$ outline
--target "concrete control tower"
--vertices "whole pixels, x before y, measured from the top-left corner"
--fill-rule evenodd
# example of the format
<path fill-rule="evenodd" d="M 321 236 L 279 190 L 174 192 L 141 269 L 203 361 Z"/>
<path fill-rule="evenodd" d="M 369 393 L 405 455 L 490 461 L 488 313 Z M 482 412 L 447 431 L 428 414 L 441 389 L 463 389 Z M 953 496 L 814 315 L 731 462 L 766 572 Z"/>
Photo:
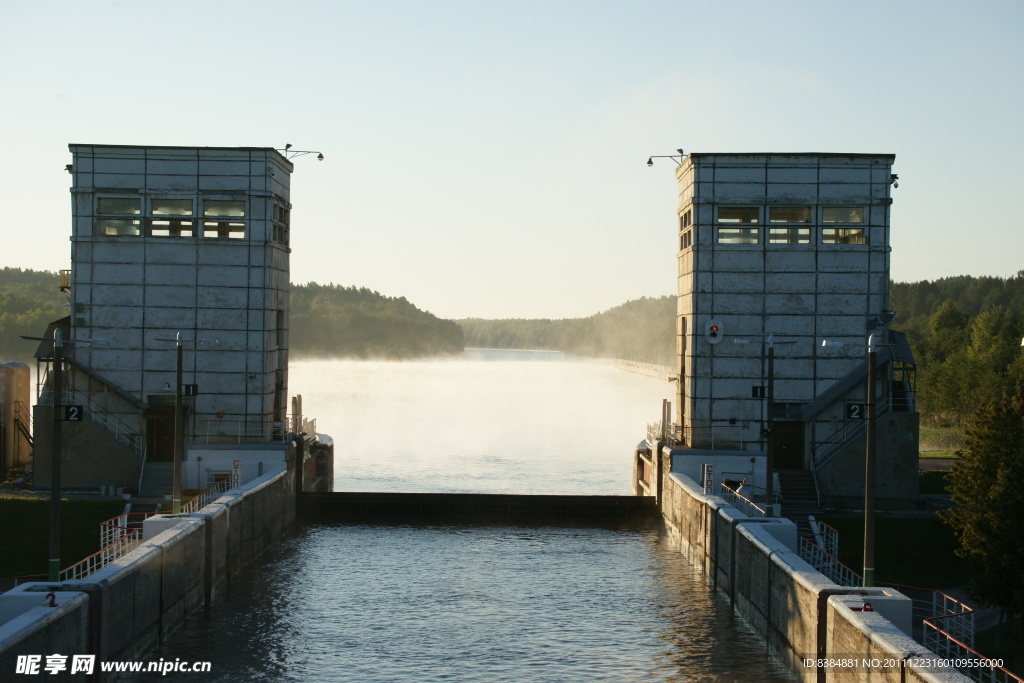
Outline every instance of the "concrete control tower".
<path fill-rule="evenodd" d="M 893 154 L 710 154 L 700 153 L 682 157 L 676 173 L 679 183 L 677 366 L 679 377 L 674 430 L 680 453 L 766 451 L 769 423 L 774 441 L 775 468 L 812 474 L 822 502 L 853 504 L 863 493 L 863 407 L 866 402 L 866 345 L 869 334 L 879 332 L 888 343 L 879 354 L 879 505 L 901 506 L 900 500 L 916 498 L 917 415 L 913 406 L 913 360 L 904 336 L 887 329 L 894 315 L 889 311 L 890 217 Z M 769 376 L 768 345 L 774 352 L 774 370 Z M 913 490 L 903 476 L 912 468 Z M 767 398 L 770 389 L 775 397 L 770 409 Z M 823 340 L 843 343 L 823 347 Z"/>

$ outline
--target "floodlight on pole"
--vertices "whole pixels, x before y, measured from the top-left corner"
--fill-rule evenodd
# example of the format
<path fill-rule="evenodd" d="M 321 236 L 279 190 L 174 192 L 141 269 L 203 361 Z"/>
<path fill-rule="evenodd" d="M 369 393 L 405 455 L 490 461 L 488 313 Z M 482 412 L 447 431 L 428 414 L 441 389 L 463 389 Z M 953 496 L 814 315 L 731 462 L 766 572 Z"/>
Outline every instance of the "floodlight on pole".
<path fill-rule="evenodd" d="M 172 514 L 179 514 L 181 510 L 181 472 L 183 441 L 181 414 L 182 394 L 182 352 L 184 344 L 201 344 L 205 343 L 218 344 L 218 340 L 201 339 L 187 340 L 182 339 L 180 330 L 174 339 L 164 338 L 156 338 L 157 341 L 173 341 L 176 345 L 176 379 L 174 413 L 173 465 L 172 478 Z"/>
<path fill-rule="evenodd" d="M 54 330 L 53 338 L 22 336 L 22 339 L 51 343 L 53 347 L 53 399 L 52 412 L 50 507 L 49 538 L 48 579 L 52 582 L 60 581 L 60 509 L 61 487 L 61 424 L 65 417 L 63 409 L 63 366 L 64 360 L 63 349 L 64 345 L 80 344 L 84 345 L 109 346 L 109 341 L 104 339 L 63 339 L 59 328 Z"/>
<path fill-rule="evenodd" d="M 868 587 L 874 586 L 875 558 L 875 485 L 876 439 L 875 421 L 877 406 L 875 380 L 876 354 L 878 346 L 898 346 L 878 344 L 878 332 L 872 332 L 867 342 L 867 398 L 865 420 L 865 437 L 866 441 L 865 464 L 863 573 L 863 586 Z M 826 339 L 822 341 L 822 347 L 847 345 L 846 342 Z M 863 346 L 862 342 L 852 345 Z"/>
<path fill-rule="evenodd" d="M 292 150 L 292 143 L 287 143 L 283 149 L 278 149 L 286 159 L 291 159 L 309 154 L 317 154 L 317 160 L 322 161 L 326 158 L 324 156 L 321 152 L 314 150 Z"/>
<path fill-rule="evenodd" d="M 680 148 L 676 150 L 679 154 L 675 155 L 650 155 L 646 163 L 649 168 L 654 165 L 653 159 L 658 158 L 671 158 L 676 164 L 678 166 L 682 165 L 682 161 L 685 156 L 685 151 Z"/>

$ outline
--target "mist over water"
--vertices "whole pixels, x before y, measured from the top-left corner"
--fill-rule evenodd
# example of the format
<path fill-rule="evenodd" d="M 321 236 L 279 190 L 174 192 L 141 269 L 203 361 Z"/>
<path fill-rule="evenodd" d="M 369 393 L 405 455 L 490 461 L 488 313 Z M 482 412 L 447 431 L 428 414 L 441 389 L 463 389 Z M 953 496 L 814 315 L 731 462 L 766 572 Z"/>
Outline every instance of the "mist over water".
<path fill-rule="evenodd" d="M 456 357 L 403 362 L 338 360 L 292 363 L 290 373 L 291 394 L 302 393 L 305 413 L 317 418 L 317 431 L 330 434 L 335 441 L 335 491 L 462 492 L 532 494 L 629 494 L 633 449 L 646 435 L 646 424 L 659 418 L 662 399 L 671 397 L 674 384 L 618 370 L 610 360 L 581 358 L 556 352 L 471 349 Z"/>
<path fill-rule="evenodd" d="M 355 682 L 496 681 L 796 681 L 700 574 L 655 531 L 444 525 L 397 526 L 306 524 L 262 555 L 256 565 L 235 578 L 209 609 L 190 617 L 151 660 L 212 661 L 211 674 L 170 674 L 162 680 L 220 682 L 247 680 Z M 612 363 L 539 352 L 469 351 L 460 358 L 403 362 L 305 361 L 291 364 L 292 393 L 303 393 L 305 412 L 318 418 L 318 431 L 331 434 L 336 444 L 336 490 L 517 492 L 523 493 L 629 494 L 633 450 L 673 385 L 616 369 Z"/>

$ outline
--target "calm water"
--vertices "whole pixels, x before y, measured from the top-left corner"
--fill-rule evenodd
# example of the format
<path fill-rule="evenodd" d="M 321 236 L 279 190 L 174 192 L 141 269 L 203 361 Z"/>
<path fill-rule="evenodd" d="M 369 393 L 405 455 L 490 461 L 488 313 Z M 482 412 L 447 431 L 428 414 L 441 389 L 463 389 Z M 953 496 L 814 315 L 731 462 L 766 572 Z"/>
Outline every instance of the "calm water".
<path fill-rule="evenodd" d="M 239 577 L 210 609 L 189 619 L 153 659 L 210 660 L 214 672 L 165 677 L 182 681 L 664 681 L 709 680 L 794 681 L 700 574 L 654 532 L 512 527 L 317 525 L 304 527 L 266 553 L 261 564 Z M 460 359 L 405 363 L 303 362 L 292 364 L 292 389 L 304 395 L 305 408 L 336 441 L 336 490 L 450 491 L 612 494 L 628 493 L 632 451 L 672 385 L 621 371 L 608 364 L 543 353 L 470 352 Z"/>

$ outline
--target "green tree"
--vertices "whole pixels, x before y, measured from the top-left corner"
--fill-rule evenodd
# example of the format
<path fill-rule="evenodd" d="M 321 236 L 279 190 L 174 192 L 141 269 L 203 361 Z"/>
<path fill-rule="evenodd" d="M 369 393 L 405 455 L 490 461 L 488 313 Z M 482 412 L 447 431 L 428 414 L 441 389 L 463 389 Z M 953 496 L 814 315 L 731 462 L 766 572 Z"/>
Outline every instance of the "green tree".
<path fill-rule="evenodd" d="M 1000 607 L 1015 618 L 1024 613 L 1024 584 L 1021 580 L 1021 569 L 1024 565 L 1024 479 L 1024 395 L 1018 393 L 987 404 L 978 410 L 973 428 L 967 431 L 967 447 L 958 453 L 959 460 L 948 477 L 955 507 L 939 514 L 952 527 L 961 543 L 956 555 L 967 559 L 973 576 L 971 591 L 973 597 L 983 604 Z"/>

